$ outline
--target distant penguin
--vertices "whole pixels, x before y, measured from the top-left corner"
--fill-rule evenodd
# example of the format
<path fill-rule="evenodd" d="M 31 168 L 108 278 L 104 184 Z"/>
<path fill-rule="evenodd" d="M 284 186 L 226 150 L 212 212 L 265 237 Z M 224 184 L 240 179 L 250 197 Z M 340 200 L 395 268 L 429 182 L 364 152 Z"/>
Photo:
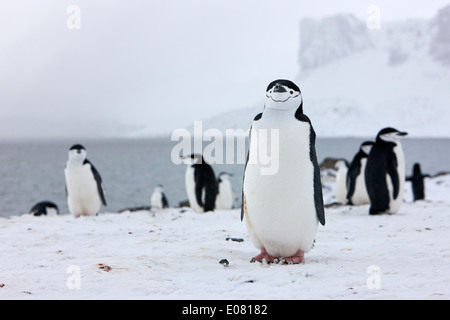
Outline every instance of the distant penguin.
<path fill-rule="evenodd" d="M 414 201 L 423 200 L 425 199 L 425 189 L 424 178 L 429 177 L 429 175 L 427 174 L 422 174 L 420 165 L 419 163 L 415 163 L 413 167 L 413 175 L 409 177 L 407 177 L 406 181 L 411 181 Z"/>
<path fill-rule="evenodd" d="M 152 194 L 151 195 L 151 207 L 153 208 L 164 209 L 170 207 L 163 189 L 163 186 L 159 184 L 155 188 Z"/>
<path fill-rule="evenodd" d="M 216 200 L 216 209 L 221 210 L 231 210 L 233 206 L 233 201 L 234 197 L 231 183 L 230 178 L 232 174 L 225 172 L 221 172 L 218 177 L 218 192 Z"/>
<path fill-rule="evenodd" d="M 336 173 L 335 186 L 335 191 L 336 201 L 340 203 L 346 203 L 347 187 L 347 177 L 348 167 L 349 165 L 346 159 L 338 159 L 335 164 Z"/>
<path fill-rule="evenodd" d="M 367 192 L 365 180 L 365 169 L 367 161 L 368 156 L 375 142 L 370 141 L 366 141 L 362 143 L 358 152 L 354 157 L 349 167 L 347 175 L 347 192 L 346 199 L 348 200 L 348 204 L 353 205 L 359 205 L 370 204 L 370 200 L 369 196 Z"/>
<path fill-rule="evenodd" d="M 50 201 L 43 201 L 36 204 L 31 208 L 30 213 L 31 214 L 35 216 L 47 215 L 49 216 L 58 215 L 59 211 L 58 206 L 54 203 Z"/>
<path fill-rule="evenodd" d="M 202 155 L 193 154 L 183 158 L 188 165 L 185 176 L 186 189 L 190 206 L 195 212 L 204 212 L 213 211 L 215 207 L 215 203 L 218 190 L 218 186 L 216 177 L 212 168 L 208 163 L 206 163 Z"/>
<path fill-rule="evenodd" d="M 251 260 L 272 262 L 279 258 L 289 263 L 301 263 L 304 259 L 304 254 L 312 248 L 319 223 L 325 225 L 325 219 L 320 171 L 316 156 L 315 143 L 316 136 L 310 120 L 303 112 L 301 91 L 297 85 L 288 80 L 275 80 L 267 86 L 264 111 L 254 118 L 250 132 L 250 146 L 244 173 L 241 218 L 245 217 L 247 229 L 254 246 L 261 252 Z M 266 159 L 268 154 L 272 155 L 270 163 Z"/>
<path fill-rule="evenodd" d="M 69 211 L 77 218 L 81 216 L 89 216 L 97 214 L 102 204 L 106 206 L 106 203 L 102 181 L 101 177 L 99 173 L 90 161 L 86 159 L 86 149 L 81 145 L 77 144 L 72 146 L 69 151 L 69 155 L 65 170 L 66 189 Z"/>
<path fill-rule="evenodd" d="M 404 153 L 401 146 L 400 139 L 408 134 L 405 132 L 401 132 L 396 129 L 388 127 L 383 129 L 378 133 L 375 144 L 370 153 L 367 161 L 365 173 L 366 185 L 371 204 L 369 213 L 372 215 L 384 213 L 397 213 L 403 200 L 404 185 L 405 179 L 405 162 Z"/>

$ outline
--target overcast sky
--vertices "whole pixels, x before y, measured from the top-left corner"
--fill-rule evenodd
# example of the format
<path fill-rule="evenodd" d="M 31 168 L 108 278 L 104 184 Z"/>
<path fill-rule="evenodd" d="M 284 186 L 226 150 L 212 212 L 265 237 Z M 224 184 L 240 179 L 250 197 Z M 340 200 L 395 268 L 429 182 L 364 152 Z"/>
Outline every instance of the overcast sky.
<path fill-rule="evenodd" d="M 147 0 L 110 1 L 106 0 L 0 0 L 0 138 L 37 137 L 101 137 L 126 133 L 135 129 L 147 127 L 153 133 L 170 133 L 172 130 L 229 110 L 253 106 L 260 101 L 268 83 L 277 78 L 295 78 L 298 73 L 299 27 L 301 17 L 321 17 L 338 13 L 349 12 L 366 20 L 368 5 L 380 6 L 382 20 L 403 20 L 409 18 L 430 18 L 450 0 L 405 1 L 325 0 L 320 1 L 286 0 L 269 1 L 263 0 Z M 70 5 L 77 5 L 80 10 L 80 29 L 69 30 L 66 24 L 71 15 L 67 10 Z"/>

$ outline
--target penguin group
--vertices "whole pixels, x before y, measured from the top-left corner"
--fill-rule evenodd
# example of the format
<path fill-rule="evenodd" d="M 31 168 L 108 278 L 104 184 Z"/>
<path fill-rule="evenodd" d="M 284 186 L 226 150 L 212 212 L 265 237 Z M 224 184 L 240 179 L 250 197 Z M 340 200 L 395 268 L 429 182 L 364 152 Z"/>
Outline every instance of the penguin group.
<path fill-rule="evenodd" d="M 106 194 L 101 175 L 95 166 L 87 158 L 86 148 L 80 144 L 75 144 L 68 150 L 68 159 L 64 170 L 65 182 L 65 189 L 69 211 L 76 218 L 83 216 L 96 216 L 102 206 L 107 206 Z M 216 178 L 213 168 L 204 159 L 202 155 L 193 154 L 183 158 L 188 162 L 185 179 L 186 189 L 189 206 L 196 212 L 206 212 L 216 210 L 233 210 L 234 195 L 230 179 L 233 174 L 226 172 L 221 172 Z M 169 208 L 169 203 L 162 184 L 157 184 L 150 196 L 150 206 L 144 206 L 124 209 L 119 211 L 162 210 Z M 36 203 L 28 212 L 34 216 L 55 215 L 59 214 L 58 205 L 51 201 L 43 201 Z"/>
<path fill-rule="evenodd" d="M 325 213 L 320 169 L 316 151 L 316 135 L 311 119 L 305 114 L 302 93 L 299 87 L 291 80 L 279 79 L 268 84 L 265 93 L 264 109 L 254 117 L 249 133 L 249 149 L 243 173 L 240 215 L 245 224 L 252 243 L 259 252 L 251 261 L 296 264 L 303 263 L 306 255 L 314 246 L 316 235 L 320 225 L 325 226 Z M 405 180 L 405 157 L 400 140 L 408 134 L 391 127 L 380 130 L 373 141 L 363 141 L 351 162 L 341 158 L 335 163 L 336 177 L 336 200 L 347 205 L 370 205 L 369 215 L 398 212 L 402 202 Z M 223 171 L 216 177 L 213 167 L 206 162 L 202 154 L 188 154 L 181 157 L 186 166 L 184 179 L 188 203 L 194 212 L 201 213 L 217 210 L 233 210 L 234 195 L 231 182 L 232 174 Z M 68 209 L 74 217 L 97 215 L 102 205 L 107 206 L 104 186 L 99 171 L 87 158 L 87 151 L 82 145 L 76 144 L 69 149 L 68 158 L 64 171 Z M 162 185 L 157 184 L 150 196 L 150 208 L 165 209 L 170 206 Z M 414 182 L 414 199 L 423 199 L 423 176 L 419 164 L 415 164 L 413 177 L 407 178 Z M 58 207 L 49 200 L 35 205 L 30 212 L 36 215 L 58 214 Z M 267 164 L 261 161 L 260 152 L 261 148 L 268 154 L 276 153 L 276 170 L 272 172 L 264 171 Z M 277 140 L 256 138 L 265 132 L 275 132 Z"/>
<path fill-rule="evenodd" d="M 336 167 L 337 171 L 336 182 L 336 197 L 337 201 L 349 205 L 370 205 L 369 214 L 374 215 L 385 213 L 393 214 L 398 212 L 403 200 L 404 186 L 406 180 L 405 171 L 405 159 L 404 152 L 402 148 L 401 140 L 408 134 L 391 127 L 386 127 L 379 131 L 374 141 L 364 141 L 348 166 L 342 169 L 343 165 Z M 346 179 L 345 183 L 342 182 L 342 170 L 346 170 Z M 345 200 L 341 195 L 346 192 Z M 343 160 L 338 160 L 337 163 Z"/>

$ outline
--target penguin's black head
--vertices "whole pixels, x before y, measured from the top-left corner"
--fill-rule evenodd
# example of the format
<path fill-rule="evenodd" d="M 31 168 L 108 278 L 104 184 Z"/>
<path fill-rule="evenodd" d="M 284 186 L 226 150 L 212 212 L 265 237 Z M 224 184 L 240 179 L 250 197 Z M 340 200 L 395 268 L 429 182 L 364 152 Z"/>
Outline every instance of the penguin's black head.
<path fill-rule="evenodd" d="M 377 141 L 381 141 L 380 140 L 388 142 L 392 142 L 396 143 L 400 141 L 403 137 L 407 135 L 407 132 L 400 132 L 400 131 L 396 129 L 391 127 L 388 127 L 383 129 L 378 133 L 377 137 Z"/>
<path fill-rule="evenodd" d="M 302 99 L 301 92 L 299 88 L 296 84 L 289 80 L 279 79 L 271 82 L 268 86 L 266 90 L 266 107 L 273 109 L 290 109 L 297 108 L 302 104 Z"/>
<path fill-rule="evenodd" d="M 181 158 L 185 164 L 191 165 L 198 164 L 202 164 L 204 161 L 203 156 L 200 154 L 190 154 L 192 155 L 182 156 Z"/>
<path fill-rule="evenodd" d="M 78 153 L 81 153 L 83 149 L 85 151 L 87 150 L 80 144 L 77 144 L 73 145 L 70 149 L 70 150 L 74 150 Z"/>
<path fill-rule="evenodd" d="M 86 157 L 86 153 L 87 155 L 86 149 L 80 144 L 74 144 L 69 150 L 69 158 L 78 159 L 83 159 L 83 161 Z"/>
<path fill-rule="evenodd" d="M 367 155 L 369 155 L 370 152 L 374 144 L 374 142 L 370 141 L 366 141 L 362 143 L 360 149 L 361 150 Z"/>
<path fill-rule="evenodd" d="M 415 163 L 413 167 L 413 171 L 415 175 L 417 174 L 421 174 L 421 167 L 419 163 Z"/>

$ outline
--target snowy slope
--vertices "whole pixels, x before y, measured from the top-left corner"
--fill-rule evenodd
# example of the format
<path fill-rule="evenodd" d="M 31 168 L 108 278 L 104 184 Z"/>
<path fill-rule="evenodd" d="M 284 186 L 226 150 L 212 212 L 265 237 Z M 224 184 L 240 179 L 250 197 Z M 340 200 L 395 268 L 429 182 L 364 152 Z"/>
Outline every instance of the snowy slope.
<path fill-rule="evenodd" d="M 409 132 L 412 137 L 450 137 L 450 127 L 447 122 L 450 117 L 450 91 L 448 87 L 450 79 L 450 5 L 437 12 L 435 17 L 429 20 L 412 20 L 392 22 L 383 22 L 380 30 L 369 30 L 364 22 L 349 14 L 345 14 L 319 19 L 304 19 L 300 25 L 299 74 L 296 80 L 302 90 L 304 99 L 304 111 L 311 119 L 319 136 L 373 136 L 384 126 L 394 126 Z M 231 111 L 227 114 L 205 120 L 205 127 L 227 128 L 227 126 L 248 128 L 249 119 L 241 117 L 245 112 Z M 262 100 L 256 107 L 245 109 L 247 114 L 254 115 L 263 109 Z"/>
<path fill-rule="evenodd" d="M 75 219 L 68 214 L 54 217 L 33 217 L 28 215 L 0 218 L 0 271 L 0 299 L 330 299 L 450 299 L 450 246 L 447 239 L 450 229 L 450 175 L 426 180 L 430 201 L 405 202 L 397 215 L 367 216 L 368 206 L 355 207 L 341 206 L 326 209 L 327 224 L 319 228 L 315 247 L 306 257 L 306 263 L 302 265 L 288 265 L 249 263 L 250 258 L 258 253 L 251 243 L 244 224 L 239 218 L 240 210 L 211 212 L 206 214 L 170 209 L 164 212 L 104 213 L 98 216 Z M 333 197 L 333 180 L 327 179 L 324 185 L 325 198 L 331 201 Z M 243 238 L 242 243 L 226 239 L 230 238 Z M 219 264 L 225 258 L 230 265 Z"/>

